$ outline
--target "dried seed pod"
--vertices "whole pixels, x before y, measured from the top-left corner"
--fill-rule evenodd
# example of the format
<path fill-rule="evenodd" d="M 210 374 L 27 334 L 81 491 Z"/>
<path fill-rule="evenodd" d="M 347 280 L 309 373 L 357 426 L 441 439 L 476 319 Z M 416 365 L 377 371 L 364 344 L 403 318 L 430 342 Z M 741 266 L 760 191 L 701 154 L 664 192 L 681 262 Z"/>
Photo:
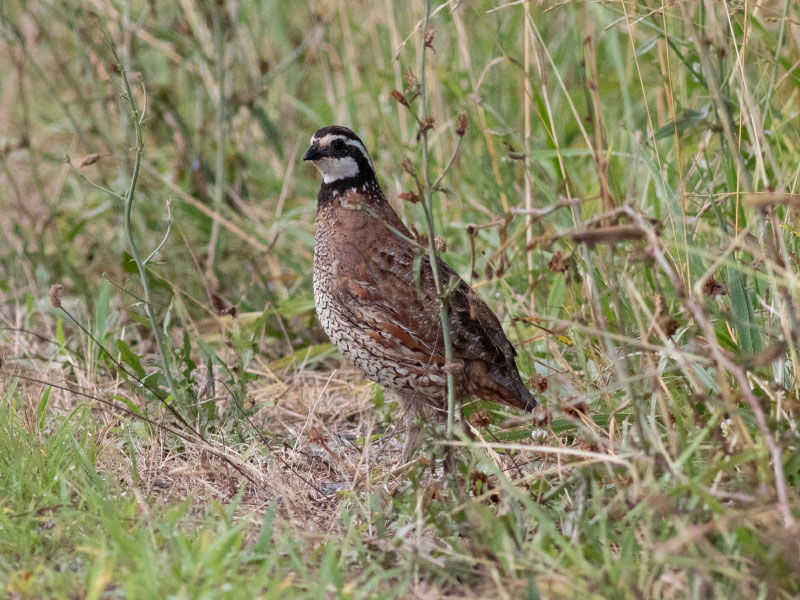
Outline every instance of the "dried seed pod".
<path fill-rule="evenodd" d="M 563 273 L 567 270 L 569 265 L 567 259 L 563 255 L 563 253 L 559 250 L 554 253 L 551 259 L 547 264 L 548 268 L 555 273 Z"/>
<path fill-rule="evenodd" d="M 411 191 L 412 192 L 407 192 L 399 194 L 398 198 L 413 204 L 418 203 L 420 200 L 419 196 L 415 192 Z"/>
<path fill-rule="evenodd" d="M 401 92 L 395 89 L 396 90 L 392 90 L 391 95 L 394 99 L 396 101 L 403 106 L 410 108 L 410 105 L 405 95 Z"/>
<path fill-rule="evenodd" d="M 62 304 L 60 296 L 63 291 L 63 285 L 59 284 L 55 284 L 50 287 L 49 296 L 51 304 L 54 308 L 60 308 Z"/>
<path fill-rule="evenodd" d="M 461 113 L 457 116 L 456 123 L 456 133 L 459 137 L 463 137 L 466 131 L 468 123 L 467 117 L 465 113 Z"/>

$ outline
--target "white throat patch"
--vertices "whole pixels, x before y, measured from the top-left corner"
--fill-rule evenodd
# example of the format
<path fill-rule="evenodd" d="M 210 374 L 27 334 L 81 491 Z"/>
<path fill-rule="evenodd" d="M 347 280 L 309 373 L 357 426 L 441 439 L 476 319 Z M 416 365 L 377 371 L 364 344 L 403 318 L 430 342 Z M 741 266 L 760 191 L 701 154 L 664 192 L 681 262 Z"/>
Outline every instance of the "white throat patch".
<path fill-rule="evenodd" d="M 319 170 L 323 177 L 324 183 L 330 183 L 342 179 L 354 177 L 359 174 L 359 169 L 358 164 L 354 158 L 350 157 L 334 158 L 326 157 L 313 162 L 314 166 Z"/>

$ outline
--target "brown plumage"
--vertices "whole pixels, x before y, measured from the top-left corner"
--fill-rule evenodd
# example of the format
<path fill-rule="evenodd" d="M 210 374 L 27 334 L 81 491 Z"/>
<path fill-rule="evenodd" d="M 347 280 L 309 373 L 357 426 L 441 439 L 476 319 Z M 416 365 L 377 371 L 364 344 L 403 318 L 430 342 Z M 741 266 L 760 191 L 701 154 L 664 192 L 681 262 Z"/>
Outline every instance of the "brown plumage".
<path fill-rule="evenodd" d="M 334 126 L 316 131 L 303 160 L 311 160 L 324 176 L 318 199 L 314 261 L 314 294 L 319 321 L 332 341 L 368 378 L 397 393 L 410 413 L 442 414 L 446 412 L 446 370 L 439 309 L 429 258 L 404 237 L 412 237 L 381 191 L 369 155 L 358 137 L 347 128 Z M 516 353 L 494 313 L 447 264 L 438 262 L 443 282 L 454 281 L 455 287 L 449 298 L 450 327 L 454 350 L 455 395 L 458 401 L 473 395 L 530 410 L 537 404 L 523 383 L 514 360 Z"/>

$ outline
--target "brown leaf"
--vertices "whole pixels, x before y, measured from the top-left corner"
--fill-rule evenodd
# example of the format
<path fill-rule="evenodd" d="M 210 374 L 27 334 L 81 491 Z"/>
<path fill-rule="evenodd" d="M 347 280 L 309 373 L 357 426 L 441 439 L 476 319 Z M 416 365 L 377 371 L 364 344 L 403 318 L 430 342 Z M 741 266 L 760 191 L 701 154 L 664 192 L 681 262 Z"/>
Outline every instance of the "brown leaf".
<path fill-rule="evenodd" d="M 100 155 L 96 153 L 93 153 L 86 156 L 80 163 L 79 167 L 84 167 L 92 165 L 99 161 Z"/>
<path fill-rule="evenodd" d="M 614 225 L 616 226 L 590 228 L 572 234 L 571 237 L 577 243 L 595 244 L 600 243 L 612 244 L 620 241 L 645 239 L 645 234 L 637 225 Z"/>

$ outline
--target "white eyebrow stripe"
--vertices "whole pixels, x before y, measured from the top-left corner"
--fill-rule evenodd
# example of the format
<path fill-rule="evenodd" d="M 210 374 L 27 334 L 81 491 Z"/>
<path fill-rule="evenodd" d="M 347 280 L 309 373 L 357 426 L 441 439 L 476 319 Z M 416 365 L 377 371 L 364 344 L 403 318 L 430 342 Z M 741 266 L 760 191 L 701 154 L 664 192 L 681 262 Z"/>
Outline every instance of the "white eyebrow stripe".
<path fill-rule="evenodd" d="M 328 146 L 334 139 L 342 137 L 335 134 L 327 134 L 318 140 L 319 147 L 322 148 Z M 313 137 L 312 142 L 313 144 Z"/>

